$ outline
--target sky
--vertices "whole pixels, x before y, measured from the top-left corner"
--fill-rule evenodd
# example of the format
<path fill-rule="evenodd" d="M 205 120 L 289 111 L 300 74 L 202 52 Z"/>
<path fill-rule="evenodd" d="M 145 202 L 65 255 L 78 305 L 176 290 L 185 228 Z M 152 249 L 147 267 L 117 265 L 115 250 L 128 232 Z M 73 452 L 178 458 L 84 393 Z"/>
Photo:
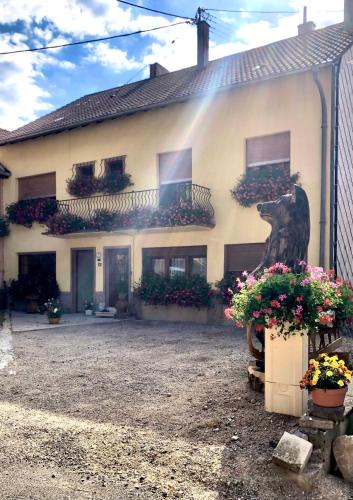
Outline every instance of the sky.
<path fill-rule="evenodd" d="M 173 14 L 177 17 L 167 16 L 124 5 L 116 0 L 0 0 L 0 52 L 10 51 L 71 42 L 103 37 L 166 25 L 167 28 L 144 34 L 113 40 L 52 50 L 6 55 L 0 55 L 0 127 L 9 130 L 13 130 L 86 94 L 118 86 L 148 77 L 148 64 L 158 62 L 171 71 L 194 65 L 196 61 L 196 27 L 191 24 L 170 25 L 184 20 L 176 16 L 187 16 L 194 17 L 198 6 L 205 8 L 244 10 L 291 11 L 291 14 L 255 14 L 243 12 L 239 14 L 210 11 L 210 60 L 262 45 L 297 34 L 297 25 L 302 21 L 304 4 L 308 7 L 308 19 L 314 21 L 317 28 L 343 21 L 343 0 L 204 0 L 200 5 L 200 0 L 130 0 L 134 3 Z"/>

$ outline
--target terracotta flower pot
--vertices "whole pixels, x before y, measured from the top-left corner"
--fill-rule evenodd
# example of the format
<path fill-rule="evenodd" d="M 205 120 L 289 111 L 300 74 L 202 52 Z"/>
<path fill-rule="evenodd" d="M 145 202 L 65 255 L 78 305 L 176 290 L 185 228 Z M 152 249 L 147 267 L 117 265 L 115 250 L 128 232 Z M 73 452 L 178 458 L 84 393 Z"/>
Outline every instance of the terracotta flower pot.
<path fill-rule="evenodd" d="M 324 389 L 316 388 L 311 391 L 312 396 L 312 400 L 315 405 L 323 407 L 328 407 L 330 408 L 342 406 L 344 402 L 345 396 L 349 387 L 346 386 L 338 389 Z"/>
<path fill-rule="evenodd" d="M 60 319 L 62 318 L 59 317 L 50 317 L 48 318 L 49 324 L 58 324 L 60 323 Z"/>

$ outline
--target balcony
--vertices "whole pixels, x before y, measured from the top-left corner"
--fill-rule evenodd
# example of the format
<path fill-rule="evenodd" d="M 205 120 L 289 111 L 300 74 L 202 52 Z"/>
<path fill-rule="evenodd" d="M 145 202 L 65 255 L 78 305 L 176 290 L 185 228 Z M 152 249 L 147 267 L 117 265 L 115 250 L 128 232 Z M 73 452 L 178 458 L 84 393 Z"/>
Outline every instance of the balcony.
<path fill-rule="evenodd" d="M 110 232 L 132 232 L 144 230 L 155 230 L 159 228 L 179 228 L 202 229 L 214 227 L 214 210 L 210 202 L 211 196 L 210 189 L 192 183 L 178 183 L 163 186 L 159 189 L 154 189 L 69 199 L 58 201 L 56 214 L 47 221 L 48 230 L 44 234 L 53 236 L 78 235 L 85 233 Z"/>

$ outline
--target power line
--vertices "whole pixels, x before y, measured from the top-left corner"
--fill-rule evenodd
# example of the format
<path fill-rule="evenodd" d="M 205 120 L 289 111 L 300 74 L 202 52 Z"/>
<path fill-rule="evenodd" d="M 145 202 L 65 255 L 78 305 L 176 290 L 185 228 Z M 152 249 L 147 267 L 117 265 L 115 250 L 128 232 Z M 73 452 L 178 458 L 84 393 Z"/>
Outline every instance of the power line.
<path fill-rule="evenodd" d="M 176 17 L 186 19 L 194 22 L 194 18 L 184 16 L 170 13 L 150 8 L 136 4 L 130 2 L 125 0 L 116 0 L 119 2 L 127 5 L 145 10 L 156 13 L 172 17 Z"/>
<path fill-rule="evenodd" d="M 224 12 L 233 13 L 242 13 L 263 14 L 293 14 L 301 12 L 299 11 L 266 11 L 246 10 L 239 10 L 223 9 L 209 8 L 205 8 L 204 11 Z"/>
<path fill-rule="evenodd" d="M 64 44 L 52 45 L 35 48 L 17 50 L 4 52 L 0 52 L 0 55 L 6 55 L 20 53 L 40 51 L 51 49 L 55 49 L 64 47 L 73 46 L 103 41 L 132 36 L 133 35 L 140 34 L 162 29 L 171 27 L 183 24 L 188 24 L 187 20 L 171 24 L 157 27 L 138 31 L 105 37 L 86 40 L 68 43 Z"/>

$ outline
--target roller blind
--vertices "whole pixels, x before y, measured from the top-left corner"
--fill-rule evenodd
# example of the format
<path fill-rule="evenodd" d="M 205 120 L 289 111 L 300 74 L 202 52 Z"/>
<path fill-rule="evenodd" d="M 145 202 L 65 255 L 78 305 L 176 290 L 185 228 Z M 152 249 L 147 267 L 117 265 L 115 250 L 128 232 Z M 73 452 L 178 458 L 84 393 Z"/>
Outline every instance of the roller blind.
<path fill-rule="evenodd" d="M 32 176 L 24 177 L 18 179 L 18 186 L 19 200 L 24 199 L 42 197 L 48 197 L 56 195 L 56 176 L 55 172 L 51 172 L 53 173 L 49 173 Z"/>
<path fill-rule="evenodd" d="M 258 137 L 250 138 L 246 140 L 246 161 L 248 167 L 283 161 L 289 161 L 290 157 L 290 131 L 276 134 Z"/>
<path fill-rule="evenodd" d="M 190 149 L 180 151 L 164 153 L 159 155 L 159 180 L 160 184 L 166 183 L 179 182 L 192 179 L 192 150 Z"/>
<path fill-rule="evenodd" d="M 252 243 L 248 244 L 235 244 L 225 245 L 225 271 L 229 271 L 237 273 L 239 277 L 244 270 L 251 272 L 260 264 L 262 255 L 264 251 L 265 245 L 264 243 Z"/>

